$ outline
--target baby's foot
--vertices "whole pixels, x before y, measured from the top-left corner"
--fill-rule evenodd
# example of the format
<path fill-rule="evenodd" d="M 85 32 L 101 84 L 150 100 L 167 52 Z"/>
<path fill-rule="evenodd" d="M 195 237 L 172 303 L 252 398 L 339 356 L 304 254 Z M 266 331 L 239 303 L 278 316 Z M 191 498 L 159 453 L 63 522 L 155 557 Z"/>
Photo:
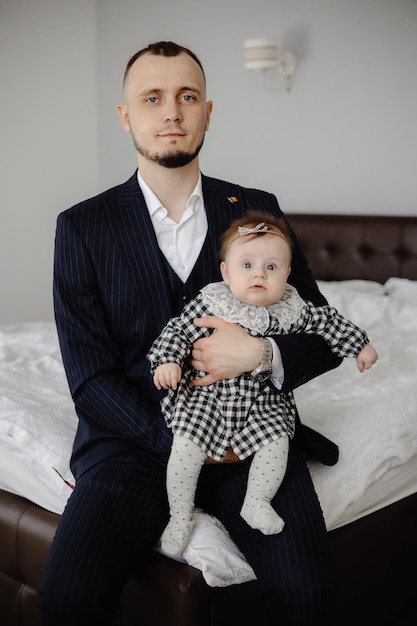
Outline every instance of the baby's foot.
<path fill-rule="evenodd" d="M 189 540 L 195 523 L 193 521 L 189 522 L 170 517 L 171 518 L 164 531 L 161 537 L 161 547 L 164 552 L 171 555 L 181 555 Z"/>
<path fill-rule="evenodd" d="M 283 530 L 285 524 L 281 517 L 277 514 L 268 501 L 260 499 L 245 499 L 240 514 L 251 528 L 260 530 L 263 534 L 267 535 L 278 534 Z"/>

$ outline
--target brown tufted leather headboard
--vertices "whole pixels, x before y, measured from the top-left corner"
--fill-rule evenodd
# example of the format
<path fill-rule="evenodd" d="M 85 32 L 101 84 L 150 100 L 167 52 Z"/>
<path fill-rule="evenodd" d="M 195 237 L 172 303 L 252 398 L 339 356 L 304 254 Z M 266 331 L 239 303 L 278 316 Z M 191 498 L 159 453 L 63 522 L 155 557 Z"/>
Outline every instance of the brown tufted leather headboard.
<path fill-rule="evenodd" d="M 374 280 L 382 283 L 392 276 L 417 280 L 417 217 L 357 215 L 287 214 L 288 219 L 307 257 L 315 278 L 323 280 L 334 280 L 363 279 Z"/>

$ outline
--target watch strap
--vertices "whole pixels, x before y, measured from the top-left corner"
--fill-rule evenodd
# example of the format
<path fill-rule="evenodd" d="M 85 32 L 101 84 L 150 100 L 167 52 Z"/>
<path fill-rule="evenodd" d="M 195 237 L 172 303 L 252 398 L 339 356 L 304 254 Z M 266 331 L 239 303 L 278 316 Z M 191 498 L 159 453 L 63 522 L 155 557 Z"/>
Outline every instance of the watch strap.
<path fill-rule="evenodd" d="M 258 379 L 261 377 L 265 379 L 271 376 L 272 372 L 273 350 L 271 342 L 265 338 L 261 338 L 262 346 L 262 356 L 260 365 L 258 366 L 251 372 L 251 376 Z"/>

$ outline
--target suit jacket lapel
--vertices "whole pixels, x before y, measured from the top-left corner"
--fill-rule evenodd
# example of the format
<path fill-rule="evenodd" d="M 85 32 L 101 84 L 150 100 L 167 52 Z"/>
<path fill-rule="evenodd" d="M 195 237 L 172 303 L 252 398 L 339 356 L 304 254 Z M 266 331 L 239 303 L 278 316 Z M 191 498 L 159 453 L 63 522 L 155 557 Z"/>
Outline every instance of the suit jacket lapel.
<path fill-rule="evenodd" d="M 218 253 L 221 236 L 233 220 L 241 216 L 244 211 L 243 200 L 240 195 L 238 186 L 218 180 L 202 176 L 203 195 L 208 221 L 208 243 L 216 259 Z"/>
<path fill-rule="evenodd" d="M 124 184 L 114 189 L 113 201 L 108 208 L 108 219 L 116 244 L 130 271 L 137 292 L 138 306 L 146 306 L 150 315 L 158 321 L 158 326 L 162 327 L 171 313 L 172 307 L 164 261 L 159 248 L 144 198 L 137 181 L 136 173 Z M 144 296 L 146 301 L 142 302 L 138 299 Z"/>

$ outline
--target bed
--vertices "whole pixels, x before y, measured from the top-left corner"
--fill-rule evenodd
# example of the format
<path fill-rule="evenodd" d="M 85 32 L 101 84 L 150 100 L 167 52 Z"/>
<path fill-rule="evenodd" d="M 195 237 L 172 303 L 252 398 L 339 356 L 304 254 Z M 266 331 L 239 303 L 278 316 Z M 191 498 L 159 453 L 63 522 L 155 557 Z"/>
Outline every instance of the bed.
<path fill-rule="evenodd" d="M 416 583 L 417 537 L 417 217 L 288 215 L 324 294 L 341 312 L 366 329 L 381 358 L 372 370 L 361 375 L 352 359 L 346 359 L 340 367 L 295 390 L 301 421 L 334 440 L 340 447 L 340 460 L 335 467 L 325 467 L 309 460 L 310 471 L 324 512 L 341 591 L 334 626 L 375 623 L 408 626 L 417 623 Z M 36 603 L 43 565 L 60 515 L 74 483 L 69 467 L 71 444 L 77 421 L 68 392 L 53 322 L 0 325 L 0 623 L 5 626 L 39 626 Z M 156 546 L 145 569 L 131 578 L 122 597 L 121 623 L 127 626 L 224 626 L 237 621 L 243 626 L 261 622 L 256 583 L 253 573 L 216 519 L 197 510 L 194 535 L 181 560 L 168 559 Z"/>

